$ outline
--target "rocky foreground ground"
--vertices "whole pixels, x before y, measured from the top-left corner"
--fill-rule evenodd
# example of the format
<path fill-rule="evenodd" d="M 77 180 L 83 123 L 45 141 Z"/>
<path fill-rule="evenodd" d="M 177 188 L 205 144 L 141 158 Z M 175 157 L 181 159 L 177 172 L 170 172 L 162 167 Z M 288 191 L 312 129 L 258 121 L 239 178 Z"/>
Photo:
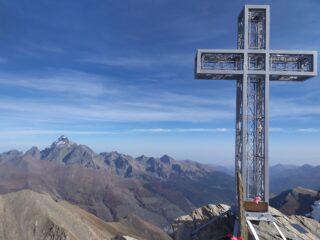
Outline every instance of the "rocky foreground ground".
<path fill-rule="evenodd" d="M 194 210 L 191 214 L 177 218 L 172 226 L 174 231 L 173 236 L 174 240 L 213 240 L 230 239 L 227 235 L 233 232 L 233 220 L 229 214 L 221 218 L 213 224 L 209 225 L 192 238 L 191 235 L 192 231 L 214 217 L 220 216 L 225 212 L 229 210 L 230 206 L 221 204 L 215 205 L 210 204 Z M 316 240 L 320 239 L 320 223 L 312 219 L 298 215 L 286 216 L 274 208 L 270 208 L 270 211 L 277 221 L 278 225 L 288 240 Z M 261 240 L 282 239 L 273 225 L 268 222 L 261 222 L 253 224 Z"/>
<path fill-rule="evenodd" d="M 231 208 L 230 206 L 221 204 L 214 205 L 210 204 L 192 211 L 191 214 L 180 217 L 175 220 L 172 226 L 171 237 L 161 229 L 149 223 L 134 215 L 130 215 L 115 222 L 106 222 L 96 217 L 92 214 L 74 205 L 62 200 L 54 199 L 48 194 L 39 193 L 29 190 L 23 190 L 21 191 L 0 195 L 0 240 L 85 240 L 198 240 L 207 240 L 230 239 L 227 235 L 233 231 L 233 219 L 231 215 L 222 215 Z M 272 208 L 271 212 L 277 220 L 279 226 L 288 240 L 294 240 L 298 239 L 307 240 L 315 240 L 320 239 L 320 223 L 312 219 L 297 215 L 287 216 Z M 281 239 L 275 228 L 269 223 L 265 222 L 253 223 L 261 240 Z M 209 220 L 218 216 L 222 216 L 219 220 L 211 224 L 204 228 L 192 237 L 193 230 Z"/>

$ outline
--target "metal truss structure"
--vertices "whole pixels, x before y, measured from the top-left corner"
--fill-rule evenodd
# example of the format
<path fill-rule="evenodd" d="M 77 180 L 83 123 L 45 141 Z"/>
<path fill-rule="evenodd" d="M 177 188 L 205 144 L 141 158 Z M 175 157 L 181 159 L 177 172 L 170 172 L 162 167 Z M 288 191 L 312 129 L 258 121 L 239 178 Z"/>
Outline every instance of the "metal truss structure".
<path fill-rule="evenodd" d="M 270 9 L 268 5 L 245 5 L 238 18 L 238 28 L 237 43 L 238 49 L 233 50 L 229 49 L 198 49 L 196 56 L 196 64 L 195 75 L 196 79 L 236 80 L 237 84 L 236 113 L 236 148 L 235 153 L 236 173 L 240 171 L 243 181 L 244 201 L 252 201 L 256 196 L 260 197 L 262 201 L 268 203 L 269 199 L 268 149 L 269 129 L 269 80 L 292 81 L 302 81 L 317 75 L 317 51 L 296 51 L 274 50 L 269 50 L 270 22 Z"/>

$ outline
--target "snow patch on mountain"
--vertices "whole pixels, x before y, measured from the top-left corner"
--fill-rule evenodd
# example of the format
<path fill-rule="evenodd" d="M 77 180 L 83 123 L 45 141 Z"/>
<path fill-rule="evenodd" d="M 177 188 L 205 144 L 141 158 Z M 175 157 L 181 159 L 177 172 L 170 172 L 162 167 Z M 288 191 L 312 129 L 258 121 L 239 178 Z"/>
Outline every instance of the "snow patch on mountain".
<path fill-rule="evenodd" d="M 63 135 L 61 136 L 57 139 L 57 140 L 52 143 L 52 147 L 62 147 L 69 146 L 71 143 L 68 138 Z"/>

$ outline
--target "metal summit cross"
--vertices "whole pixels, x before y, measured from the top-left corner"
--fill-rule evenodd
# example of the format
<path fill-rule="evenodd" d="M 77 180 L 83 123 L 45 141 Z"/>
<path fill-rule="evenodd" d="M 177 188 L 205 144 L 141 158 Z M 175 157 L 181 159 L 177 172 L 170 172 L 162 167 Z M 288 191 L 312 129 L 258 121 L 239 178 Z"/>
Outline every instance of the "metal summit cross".
<path fill-rule="evenodd" d="M 270 50 L 269 45 L 270 23 L 270 9 L 268 5 L 245 5 L 238 18 L 237 49 L 233 50 L 227 49 L 197 49 L 195 75 L 196 79 L 236 80 L 237 91 L 236 104 L 236 147 L 235 154 L 236 174 L 240 173 L 243 184 L 242 183 L 244 201 L 251 202 L 258 197 L 268 207 L 269 195 L 269 172 L 268 158 L 269 112 L 269 81 L 303 81 L 309 78 L 317 75 L 317 51 L 302 51 Z"/>

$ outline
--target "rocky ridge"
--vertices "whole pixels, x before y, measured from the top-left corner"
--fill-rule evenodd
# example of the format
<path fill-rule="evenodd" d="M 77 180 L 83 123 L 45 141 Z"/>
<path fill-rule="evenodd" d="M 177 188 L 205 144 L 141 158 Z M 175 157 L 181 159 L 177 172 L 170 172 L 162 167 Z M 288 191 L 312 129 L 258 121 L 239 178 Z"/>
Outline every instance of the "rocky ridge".
<path fill-rule="evenodd" d="M 176 219 L 173 224 L 172 236 L 174 240 L 211 240 L 230 239 L 229 234 L 233 232 L 233 227 L 234 221 L 231 215 L 223 215 L 224 212 L 230 210 L 230 206 L 221 204 L 216 205 L 210 204 L 192 211 L 189 215 L 182 216 Z M 320 223 L 312 219 L 298 215 L 286 216 L 279 211 L 273 208 L 270 208 L 270 212 L 276 219 L 279 227 L 287 239 L 300 239 L 305 240 L 316 239 L 320 239 Z M 258 235 L 261 240 L 282 239 L 274 226 L 270 222 L 253 222 L 254 227 Z M 202 224 L 207 223 L 210 219 L 221 216 L 219 220 L 209 225 L 203 229 L 196 235 L 192 239 L 191 235 L 192 231 Z M 253 239 L 251 235 L 251 239 Z"/>
<path fill-rule="evenodd" d="M 82 208 L 102 219 L 108 221 L 116 221 L 132 213 L 160 227 L 164 227 L 170 224 L 176 217 L 186 214 L 195 208 L 211 202 L 216 203 L 220 202 L 233 203 L 234 193 L 234 185 L 233 178 L 227 174 L 217 171 L 212 167 L 189 161 L 178 161 L 166 155 L 156 158 L 143 156 L 136 158 L 116 152 L 108 152 L 97 154 L 87 146 L 74 143 L 65 137 L 61 137 L 44 150 L 34 147 L 24 153 L 13 151 L 0 154 L 0 193 L 7 193 L 25 189 L 29 189 L 50 194 L 53 198 L 65 200 Z"/>
<path fill-rule="evenodd" d="M 71 141 L 66 136 L 61 136 L 48 147 L 43 150 L 39 150 L 37 147 L 33 147 L 24 154 L 40 160 L 48 161 L 63 165 L 72 165 L 74 164 L 93 169 L 103 169 L 117 175 L 124 177 L 134 177 L 143 178 L 147 177 L 158 178 L 164 180 L 169 178 L 171 174 L 174 174 L 189 177 L 199 177 L 204 176 L 209 173 L 216 170 L 213 166 L 206 165 L 191 161 L 178 161 L 167 155 L 164 155 L 159 158 L 143 156 L 135 158 L 131 156 L 119 153 L 114 151 L 110 152 L 95 153 L 92 149 L 85 145 L 77 144 Z M 1 154 L 0 159 L 8 160 L 23 156 L 21 152 L 16 151 Z"/>
<path fill-rule="evenodd" d="M 309 165 L 305 164 L 301 166 L 284 165 L 280 165 L 274 166 L 270 168 L 270 191 L 274 193 L 278 194 L 289 189 L 292 189 L 301 186 L 309 189 L 320 190 L 320 165 L 316 166 Z"/>
<path fill-rule="evenodd" d="M 309 214 L 312 210 L 312 206 L 316 201 L 320 200 L 320 191 L 316 191 L 309 189 L 300 187 L 296 187 L 296 188 L 285 191 L 270 199 L 270 205 L 279 210 L 283 213 L 287 215 L 301 215 L 305 216 Z"/>
<path fill-rule="evenodd" d="M 160 229 L 152 225 L 133 215 L 127 217 L 117 222 L 105 222 L 80 208 L 65 201 L 60 201 L 52 199 L 49 195 L 39 193 L 28 190 L 24 190 L 18 192 L 6 194 L 0 196 L 0 215 L 2 216 L 0 220 L 0 239 L 11 240 L 21 239 L 30 240 L 40 239 L 51 240 L 108 240 L 121 239 L 123 235 L 129 237 L 126 239 L 153 240 L 170 240 L 171 238 Z"/>

